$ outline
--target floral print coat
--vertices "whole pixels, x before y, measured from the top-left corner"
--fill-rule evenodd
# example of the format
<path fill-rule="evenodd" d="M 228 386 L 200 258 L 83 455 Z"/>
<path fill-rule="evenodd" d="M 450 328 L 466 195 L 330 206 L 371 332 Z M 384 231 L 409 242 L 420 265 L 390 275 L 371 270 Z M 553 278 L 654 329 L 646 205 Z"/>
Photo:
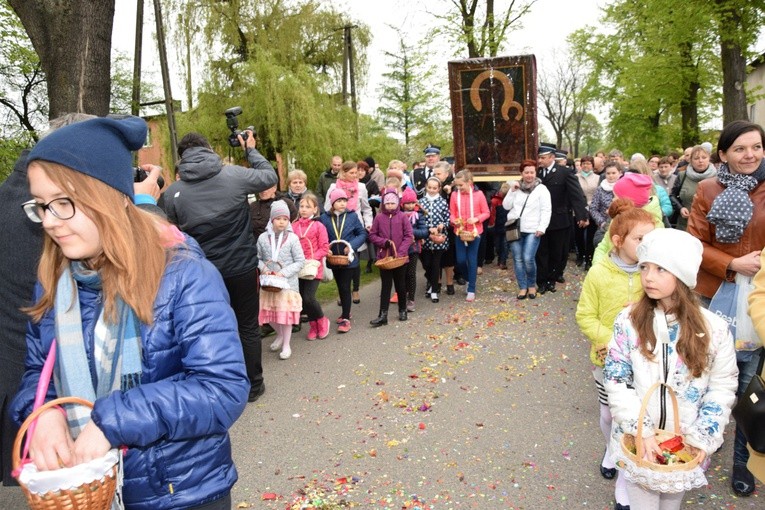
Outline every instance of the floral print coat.
<path fill-rule="evenodd" d="M 653 351 L 654 361 L 647 360 L 639 351 L 639 339 L 629 316 L 630 306 L 617 315 L 604 369 L 604 384 L 613 418 L 612 439 L 612 451 L 620 451 L 619 442 L 623 433 L 636 435 L 638 418 L 643 397 L 654 383 L 661 380 L 675 391 L 679 406 L 680 429 L 687 443 L 705 451 L 708 457 L 723 444 L 723 431 L 728 422 L 738 383 L 738 372 L 733 341 L 726 322 L 709 311 L 702 309 L 711 335 L 707 369 L 695 379 L 676 351 L 679 327 L 670 314 L 667 318 L 669 342 L 665 347 L 659 339 Z M 652 436 L 656 427 L 671 431 L 675 423 L 669 394 L 664 407 L 660 404 L 660 394 L 666 389 L 660 388 L 651 396 L 644 421 L 643 438 Z M 659 322 L 664 320 L 664 314 L 658 311 L 654 321 L 654 332 Z M 666 424 L 661 425 L 662 413 L 666 418 Z"/>

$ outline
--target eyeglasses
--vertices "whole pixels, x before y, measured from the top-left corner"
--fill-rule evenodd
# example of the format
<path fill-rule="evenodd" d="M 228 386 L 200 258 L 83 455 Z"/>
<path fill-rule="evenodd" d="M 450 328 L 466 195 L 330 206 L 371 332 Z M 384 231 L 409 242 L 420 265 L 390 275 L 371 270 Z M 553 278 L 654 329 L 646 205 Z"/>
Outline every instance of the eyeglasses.
<path fill-rule="evenodd" d="M 42 223 L 46 211 L 52 213 L 57 218 L 63 220 L 71 219 L 75 213 L 75 206 L 73 201 L 67 197 L 61 197 L 44 204 L 39 203 L 33 200 L 23 203 L 22 207 L 28 218 L 35 223 Z"/>

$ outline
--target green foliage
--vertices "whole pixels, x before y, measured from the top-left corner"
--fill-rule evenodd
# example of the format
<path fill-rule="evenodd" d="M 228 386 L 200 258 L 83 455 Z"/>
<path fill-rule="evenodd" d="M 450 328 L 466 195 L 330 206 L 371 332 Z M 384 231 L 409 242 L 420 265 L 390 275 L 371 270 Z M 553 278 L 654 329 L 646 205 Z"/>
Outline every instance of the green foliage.
<path fill-rule="evenodd" d="M 46 86 L 39 59 L 19 19 L 6 0 L 0 0 L 0 132 L 3 137 L 37 139 L 39 129 L 44 126 L 48 116 Z"/>
<path fill-rule="evenodd" d="M 431 34 L 434 40 L 444 37 L 452 43 L 455 48 L 461 47 L 466 48 L 466 52 L 457 51 L 455 55 L 471 58 L 484 57 L 493 57 L 500 54 L 507 39 L 507 35 L 510 31 L 520 28 L 520 21 L 522 17 L 529 13 L 536 0 L 507 0 L 503 1 L 483 0 L 451 0 L 449 10 L 444 13 L 429 13 L 439 21 Z"/>
<path fill-rule="evenodd" d="M 400 36 L 398 49 L 396 53 L 385 52 L 389 60 L 388 71 L 382 74 L 383 79 L 379 88 L 381 104 L 377 111 L 379 118 L 390 129 L 402 137 L 406 145 L 410 144 L 415 136 L 428 128 L 432 122 L 438 118 L 439 113 L 444 111 L 442 105 L 438 101 L 438 96 L 431 84 L 433 79 L 433 67 L 428 65 L 424 54 L 405 44 L 404 38 Z"/>
<path fill-rule="evenodd" d="M 111 89 L 110 112 L 117 114 L 130 114 L 132 109 L 132 87 L 133 83 L 132 72 L 133 59 L 125 53 L 114 50 L 112 54 L 111 77 Z M 162 95 L 155 84 L 144 81 L 142 81 L 140 95 L 142 103 L 156 101 L 162 99 Z"/>
<path fill-rule="evenodd" d="M 616 0 L 603 9 L 602 33 L 594 33 L 589 29 L 578 30 L 570 36 L 569 43 L 575 56 L 591 71 L 586 93 L 611 109 L 608 124 L 609 145 L 621 148 L 626 154 L 633 151 L 665 153 L 670 149 L 700 142 L 702 135 L 701 127 L 718 118 L 721 98 L 722 73 L 720 51 L 720 33 L 728 34 L 746 49 L 751 47 L 762 21 L 763 1 L 747 2 L 740 0 L 647 0 L 639 2 L 631 0 Z M 740 24 L 751 28 L 740 33 L 730 19 L 731 9 L 738 14 L 744 13 Z"/>
<path fill-rule="evenodd" d="M 28 139 L 20 138 L 0 138 L 0 184 L 6 180 L 13 170 L 14 164 L 22 151 L 30 146 L 30 142 Z"/>
<path fill-rule="evenodd" d="M 193 130 L 208 137 L 220 154 L 228 152 L 241 159 L 241 150 L 228 150 L 224 110 L 237 104 L 245 110 L 239 119 L 240 129 L 253 125 L 258 133 L 258 149 L 273 162 L 278 152 L 287 161 L 307 172 L 311 186 L 328 166 L 332 155 L 339 154 L 345 159 L 360 159 L 371 154 L 378 160 L 397 156 L 402 152 L 400 144 L 388 136 L 379 124 L 365 116 L 357 116 L 339 101 L 338 94 L 343 59 L 342 26 L 356 25 L 353 31 L 357 84 L 362 83 L 366 65 L 365 51 L 369 41 L 368 28 L 313 0 L 271 0 L 260 2 L 198 0 L 191 2 L 171 1 L 172 16 L 192 27 L 200 37 L 191 44 L 184 43 L 182 30 L 178 35 L 185 46 L 210 57 L 204 64 L 206 78 L 199 88 L 196 108 L 177 118 L 179 136 Z"/>

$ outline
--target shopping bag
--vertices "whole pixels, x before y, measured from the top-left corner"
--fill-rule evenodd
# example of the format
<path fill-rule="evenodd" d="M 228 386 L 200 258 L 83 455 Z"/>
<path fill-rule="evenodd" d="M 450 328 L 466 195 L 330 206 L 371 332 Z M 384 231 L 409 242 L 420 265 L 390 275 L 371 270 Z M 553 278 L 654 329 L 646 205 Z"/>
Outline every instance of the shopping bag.
<path fill-rule="evenodd" d="M 737 351 L 754 351 L 763 345 L 755 329 L 749 313 L 748 297 L 754 288 L 752 277 L 748 277 L 737 273 L 736 280 L 737 291 L 736 298 L 737 305 L 734 336 L 735 342 L 735 347 Z"/>
<path fill-rule="evenodd" d="M 723 281 L 711 301 L 709 306 L 709 310 L 726 321 L 728 323 L 729 329 L 734 339 L 736 338 L 736 322 L 737 300 L 737 285 L 733 282 Z"/>

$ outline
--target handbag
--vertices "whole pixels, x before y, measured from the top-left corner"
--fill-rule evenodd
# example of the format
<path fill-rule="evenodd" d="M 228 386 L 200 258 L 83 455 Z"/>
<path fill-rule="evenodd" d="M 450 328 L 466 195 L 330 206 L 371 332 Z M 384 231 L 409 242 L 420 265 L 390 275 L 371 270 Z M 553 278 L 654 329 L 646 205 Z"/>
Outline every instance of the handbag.
<path fill-rule="evenodd" d="M 765 381 L 762 376 L 763 366 L 765 359 L 765 353 L 761 350 L 758 368 L 743 394 L 739 398 L 732 410 L 732 414 L 736 420 L 737 425 L 741 430 L 751 448 L 758 453 L 765 453 Z"/>
<path fill-rule="evenodd" d="M 322 260 L 323 268 L 322 277 L 321 281 L 325 283 L 333 281 L 334 277 L 333 271 L 327 266 L 327 262 L 325 257 Z"/>
<path fill-rule="evenodd" d="M 507 242 L 511 242 L 519 240 L 521 232 L 520 229 L 520 219 L 522 215 L 526 205 L 530 197 L 530 192 L 525 200 L 518 218 L 512 222 L 506 225 L 505 232 L 505 237 Z"/>

